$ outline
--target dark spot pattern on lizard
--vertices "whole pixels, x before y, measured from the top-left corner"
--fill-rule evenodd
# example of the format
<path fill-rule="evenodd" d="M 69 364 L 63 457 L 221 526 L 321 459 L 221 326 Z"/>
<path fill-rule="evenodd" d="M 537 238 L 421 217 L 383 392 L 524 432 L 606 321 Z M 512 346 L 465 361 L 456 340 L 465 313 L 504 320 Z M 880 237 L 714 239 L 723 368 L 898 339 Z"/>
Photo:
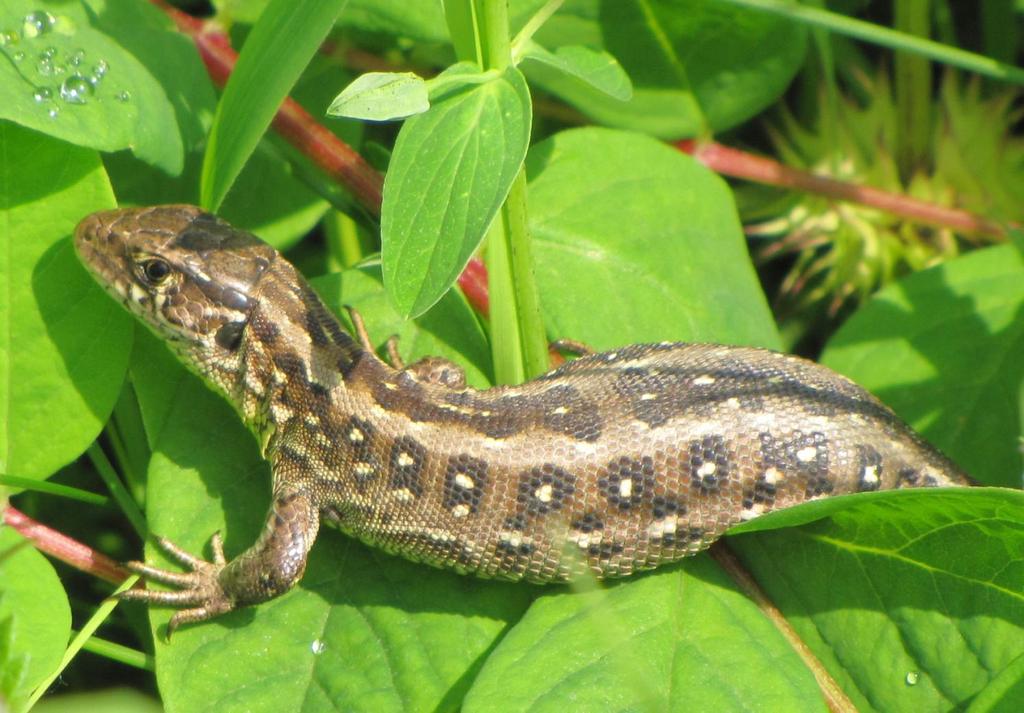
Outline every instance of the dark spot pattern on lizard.
<path fill-rule="evenodd" d="M 421 496 L 424 488 L 422 477 L 427 457 L 427 449 L 413 437 L 403 436 L 396 439 L 391 447 L 388 463 L 388 484 L 392 490 L 400 493 L 406 491 L 415 497 Z"/>
<path fill-rule="evenodd" d="M 457 516 L 462 517 L 477 512 L 487 484 L 487 463 L 481 459 L 465 454 L 459 454 L 449 459 L 446 469 L 443 498 L 443 506 Z"/>
<path fill-rule="evenodd" d="M 567 501 L 575 491 L 575 477 L 564 469 L 552 463 L 546 463 L 520 474 L 517 492 L 517 501 L 524 512 L 530 515 L 542 515 L 562 509 Z"/>
<path fill-rule="evenodd" d="M 694 489 L 705 495 L 719 492 L 727 482 L 730 476 L 730 454 L 728 444 L 725 438 L 720 435 L 709 435 L 697 440 L 690 441 L 687 448 L 687 456 L 691 485 Z"/>
<path fill-rule="evenodd" d="M 620 456 L 609 463 L 598 480 L 598 487 L 612 506 L 622 510 L 628 510 L 642 503 L 653 492 L 655 481 L 654 460 L 648 456 L 637 458 Z"/>

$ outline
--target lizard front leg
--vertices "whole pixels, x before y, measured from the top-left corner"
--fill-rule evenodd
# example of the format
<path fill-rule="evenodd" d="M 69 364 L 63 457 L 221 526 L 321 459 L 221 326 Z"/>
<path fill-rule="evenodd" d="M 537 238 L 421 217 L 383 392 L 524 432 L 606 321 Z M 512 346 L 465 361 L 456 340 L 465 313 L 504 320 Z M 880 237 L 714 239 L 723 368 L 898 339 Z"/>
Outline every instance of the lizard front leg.
<path fill-rule="evenodd" d="M 174 591 L 157 591 L 146 589 L 131 589 L 120 594 L 119 598 L 182 608 L 171 619 L 168 625 L 168 638 L 181 624 L 201 622 L 240 607 L 267 601 L 289 590 L 303 575 L 309 551 L 316 537 L 319 526 L 319 512 L 311 495 L 303 489 L 283 488 L 276 492 L 260 537 L 251 547 L 229 562 L 225 560 L 220 536 L 215 534 L 212 540 L 213 560 L 208 561 L 195 557 L 165 538 L 158 538 L 157 543 L 167 554 L 191 571 L 184 573 L 156 568 L 141 562 L 129 562 L 126 567 L 148 580 L 180 588 Z"/>

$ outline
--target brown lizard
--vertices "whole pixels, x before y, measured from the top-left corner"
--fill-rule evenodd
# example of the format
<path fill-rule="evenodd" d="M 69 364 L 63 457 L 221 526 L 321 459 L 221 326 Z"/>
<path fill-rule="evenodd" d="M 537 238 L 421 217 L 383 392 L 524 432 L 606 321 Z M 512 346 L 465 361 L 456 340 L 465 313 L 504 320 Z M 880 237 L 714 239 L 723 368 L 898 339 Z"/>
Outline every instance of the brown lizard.
<path fill-rule="evenodd" d="M 299 581 L 322 519 L 371 544 L 407 558 L 482 576 L 543 582 L 563 581 L 586 572 L 598 577 L 622 576 L 678 559 L 706 548 L 730 526 L 766 512 L 834 494 L 918 486 L 970 485 L 969 478 L 864 389 L 821 365 L 768 350 L 708 344 L 665 343 L 631 346 L 578 358 L 526 384 L 479 391 L 466 386 L 459 367 L 435 358 L 396 370 L 347 334 L 296 269 L 262 241 L 190 205 L 106 211 L 85 218 L 75 231 L 75 245 L 83 262 L 102 285 L 168 343 L 181 359 L 230 401 L 258 439 L 273 471 L 273 502 L 258 542 L 228 563 L 215 535 L 213 562 L 203 561 L 161 538 L 160 546 L 190 570 L 186 574 L 130 562 L 130 569 L 177 591 L 131 590 L 121 597 L 180 607 L 168 630 L 281 595 Z"/>

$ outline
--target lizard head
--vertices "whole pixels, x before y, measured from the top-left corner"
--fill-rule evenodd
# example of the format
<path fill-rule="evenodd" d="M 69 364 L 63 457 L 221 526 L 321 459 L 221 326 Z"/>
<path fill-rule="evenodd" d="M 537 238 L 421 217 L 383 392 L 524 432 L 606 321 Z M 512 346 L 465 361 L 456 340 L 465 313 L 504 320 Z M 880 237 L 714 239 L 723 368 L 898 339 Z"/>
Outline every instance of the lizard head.
<path fill-rule="evenodd" d="M 238 350 L 247 323 L 258 296 L 259 282 L 277 255 L 275 250 L 250 234 L 234 229 L 222 220 L 191 205 L 170 205 L 154 207 L 114 210 L 92 214 L 81 221 L 75 231 L 74 244 L 83 263 L 103 287 L 143 321 L 200 372 L 208 372 L 213 363 L 227 359 Z"/>

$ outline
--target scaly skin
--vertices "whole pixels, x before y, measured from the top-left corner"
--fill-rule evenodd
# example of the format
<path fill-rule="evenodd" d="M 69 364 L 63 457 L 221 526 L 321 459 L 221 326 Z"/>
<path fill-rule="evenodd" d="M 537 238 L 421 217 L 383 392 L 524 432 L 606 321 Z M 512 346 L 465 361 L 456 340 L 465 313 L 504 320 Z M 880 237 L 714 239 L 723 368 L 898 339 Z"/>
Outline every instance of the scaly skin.
<path fill-rule="evenodd" d="M 480 391 L 467 387 L 457 366 L 433 358 L 396 371 L 347 335 L 298 272 L 267 244 L 192 206 L 165 206 L 98 213 L 81 221 L 74 240 L 82 260 L 102 285 L 169 343 L 180 358 L 230 401 L 259 440 L 273 471 L 273 500 L 263 533 L 251 548 L 227 563 L 216 538 L 214 562 L 204 562 L 161 539 L 161 545 L 191 570 L 180 574 L 132 562 L 131 568 L 152 580 L 179 587 L 176 591 L 131 590 L 125 597 L 180 607 L 169 627 L 199 621 L 283 594 L 300 579 L 322 518 L 360 539 L 414 560 L 488 577 L 560 582 L 587 571 L 598 577 L 624 576 L 701 551 L 737 521 L 820 497 L 889 488 L 971 484 L 961 469 L 918 437 L 882 403 L 844 377 L 811 362 L 765 350 L 705 344 L 636 345 L 583 357 L 526 384 Z"/>

